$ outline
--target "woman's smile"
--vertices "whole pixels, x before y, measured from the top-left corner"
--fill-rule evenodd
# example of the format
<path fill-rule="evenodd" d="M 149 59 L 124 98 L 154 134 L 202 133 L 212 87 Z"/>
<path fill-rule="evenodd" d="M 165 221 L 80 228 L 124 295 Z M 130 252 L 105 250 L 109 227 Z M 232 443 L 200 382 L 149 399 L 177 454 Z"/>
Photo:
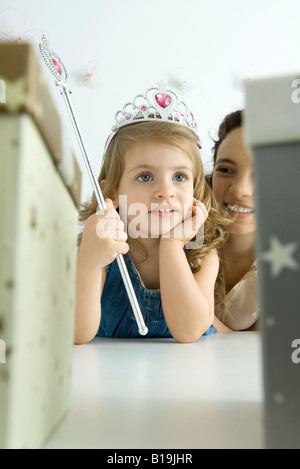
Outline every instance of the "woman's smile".
<path fill-rule="evenodd" d="M 237 218 L 240 219 L 248 218 L 254 215 L 255 213 L 255 209 L 249 206 L 244 205 L 236 203 L 225 203 L 225 207 L 230 215 L 236 216 L 237 212 L 238 214 Z"/>

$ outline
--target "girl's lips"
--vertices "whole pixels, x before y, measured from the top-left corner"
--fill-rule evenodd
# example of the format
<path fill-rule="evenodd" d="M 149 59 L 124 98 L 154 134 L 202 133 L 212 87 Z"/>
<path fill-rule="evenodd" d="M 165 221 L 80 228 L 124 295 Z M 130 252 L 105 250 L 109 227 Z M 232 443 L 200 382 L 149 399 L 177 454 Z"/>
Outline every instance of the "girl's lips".
<path fill-rule="evenodd" d="M 175 212 L 175 210 L 171 209 L 172 210 L 167 209 L 169 210 L 155 210 L 151 211 L 151 215 L 152 214 L 159 217 L 169 217 L 167 218 L 174 216 Z"/>
<path fill-rule="evenodd" d="M 150 211 L 150 213 L 156 216 L 161 217 L 170 217 L 174 216 L 175 213 L 179 211 L 178 206 L 165 204 L 163 205 L 157 206 Z"/>

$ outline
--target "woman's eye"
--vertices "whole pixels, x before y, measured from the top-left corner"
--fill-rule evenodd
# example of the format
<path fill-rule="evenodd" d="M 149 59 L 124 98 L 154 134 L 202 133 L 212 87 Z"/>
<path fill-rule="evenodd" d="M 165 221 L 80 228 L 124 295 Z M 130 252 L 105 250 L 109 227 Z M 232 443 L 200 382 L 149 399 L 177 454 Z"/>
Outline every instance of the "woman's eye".
<path fill-rule="evenodd" d="M 138 180 L 142 182 L 148 182 L 152 179 L 151 175 L 147 173 L 142 173 L 144 174 L 139 175 L 137 179 Z"/>
<path fill-rule="evenodd" d="M 174 179 L 178 182 L 184 182 L 186 180 L 186 176 L 184 174 L 180 173 L 178 175 L 177 173 L 174 177 Z"/>
<path fill-rule="evenodd" d="M 229 168 L 223 167 L 219 167 L 215 170 L 218 172 L 229 174 L 231 174 L 233 171 Z"/>

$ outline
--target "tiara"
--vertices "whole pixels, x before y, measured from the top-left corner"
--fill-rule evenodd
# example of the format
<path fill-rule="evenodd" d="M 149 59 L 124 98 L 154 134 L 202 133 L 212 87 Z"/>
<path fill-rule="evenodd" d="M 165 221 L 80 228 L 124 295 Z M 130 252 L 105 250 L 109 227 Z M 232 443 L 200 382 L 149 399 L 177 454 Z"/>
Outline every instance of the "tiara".
<path fill-rule="evenodd" d="M 197 124 L 192 113 L 188 109 L 186 104 L 180 100 L 178 94 L 165 83 L 161 81 L 154 87 L 147 89 L 145 93 L 137 95 L 132 102 L 124 105 L 124 107 L 115 114 L 115 122 L 112 128 L 112 132 L 107 141 L 105 148 L 107 148 L 110 142 L 116 133 L 121 127 L 138 122 L 149 121 L 162 121 L 169 122 L 185 126 L 195 132 L 197 136 Z"/>

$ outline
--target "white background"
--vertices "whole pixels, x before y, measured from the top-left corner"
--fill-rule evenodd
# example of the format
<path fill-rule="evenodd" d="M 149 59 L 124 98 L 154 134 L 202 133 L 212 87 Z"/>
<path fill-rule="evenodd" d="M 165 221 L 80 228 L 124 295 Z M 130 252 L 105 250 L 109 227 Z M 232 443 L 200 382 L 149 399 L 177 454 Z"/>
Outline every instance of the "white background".
<path fill-rule="evenodd" d="M 244 106 L 243 87 L 240 83 L 240 78 L 246 76 L 256 77 L 300 71 L 300 0 L 87 0 L 83 1 L 41 0 L 0 0 L 0 36 L 2 40 L 12 35 L 30 36 L 36 45 L 42 33 L 46 34 L 51 46 L 61 57 L 69 72 L 69 85 L 73 93 L 72 100 L 89 152 L 97 173 L 100 167 L 103 147 L 113 123 L 115 112 L 135 96 L 180 69 L 184 77 L 190 81 L 194 89 L 184 95 L 183 99 L 195 115 L 203 147 L 202 156 L 207 171 L 209 169 L 212 141 L 209 136 L 227 113 Z M 102 83 L 101 87 L 91 88 L 77 84 L 75 73 L 83 66 L 94 60 L 99 64 Z M 46 69 L 45 75 L 72 144 L 79 157 L 79 163 L 83 170 L 77 145 L 64 103 Z M 82 195 L 83 200 L 92 193 L 88 179 L 84 175 Z M 6 7 L 15 9 L 7 12 Z"/>

